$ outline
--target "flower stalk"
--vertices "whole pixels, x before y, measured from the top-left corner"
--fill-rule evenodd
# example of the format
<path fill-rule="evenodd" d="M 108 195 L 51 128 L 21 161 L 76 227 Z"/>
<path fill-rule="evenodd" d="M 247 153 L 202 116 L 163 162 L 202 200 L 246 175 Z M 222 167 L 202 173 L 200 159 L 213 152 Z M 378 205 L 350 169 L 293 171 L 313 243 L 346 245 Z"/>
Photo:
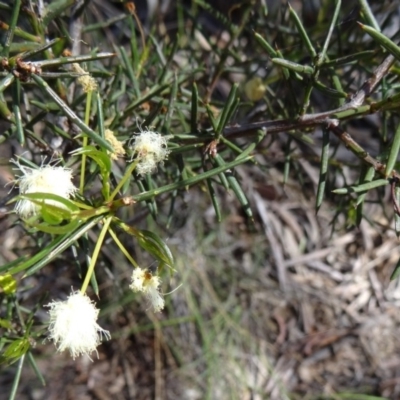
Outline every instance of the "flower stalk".
<path fill-rule="evenodd" d="M 109 216 L 105 221 L 96 244 L 84 281 L 80 290 L 80 291 L 83 295 L 86 291 L 92 275 L 103 243 L 104 239 L 113 217 Z"/>

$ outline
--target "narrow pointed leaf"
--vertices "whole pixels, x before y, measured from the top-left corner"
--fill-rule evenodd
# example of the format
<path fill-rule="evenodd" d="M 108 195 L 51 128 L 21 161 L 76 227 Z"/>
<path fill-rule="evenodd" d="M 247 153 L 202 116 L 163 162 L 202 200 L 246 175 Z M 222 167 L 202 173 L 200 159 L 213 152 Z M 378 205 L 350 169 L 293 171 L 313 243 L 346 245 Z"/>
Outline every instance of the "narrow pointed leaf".
<path fill-rule="evenodd" d="M 206 179 L 206 182 L 207 186 L 210 196 L 216 215 L 216 219 L 219 223 L 222 220 L 221 211 L 217 195 L 212 185 L 212 183 L 211 179 Z"/>
<path fill-rule="evenodd" d="M 167 192 L 177 189 L 184 188 L 191 186 L 200 182 L 206 179 L 219 174 L 229 169 L 246 162 L 252 160 L 253 157 L 250 156 L 243 159 L 235 160 L 224 165 L 205 172 L 184 180 L 176 182 L 154 189 L 147 192 L 143 193 L 133 196 L 133 200 L 137 202 L 145 200 L 161 194 Z"/>
<path fill-rule="evenodd" d="M 235 83 L 232 87 L 227 100 L 220 116 L 218 124 L 216 131 L 217 137 L 221 133 L 226 124 L 227 124 L 229 115 L 232 115 L 235 110 L 233 109 L 235 105 L 236 96 L 238 87 L 238 84 Z"/>
<path fill-rule="evenodd" d="M 278 57 L 278 54 L 273 48 L 260 34 L 256 33 L 254 35 L 257 41 L 266 52 L 272 58 Z"/>
<path fill-rule="evenodd" d="M 400 148 L 400 123 L 399 123 L 396 130 L 390 150 L 385 170 L 385 176 L 388 177 L 390 176 L 397 161 Z"/>
<path fill-rule="evenodd" d="M 382 186 L 388 185 L 389 183 L 390 182 L 386 179 L 379 179 L 374 181 L 365 183 L 357 186 L 346 187 L 333 190 L 332 192 L 336 194 L 340 194 L 357 193 L 365 191 L 376 188 Z"/>
<path fill-rule="evenodd" d="M 75 2 L 75 0 L 54 0 L 56 1 L 49 2 L 46 7 L 46 12 L 44 17 L 43 18 L 43 23 L 45 27 L 57 17 L 62 14 L 63 11 L 72 6 Z"/>
<path fill-rule="evenodd" d="M 13 85 L 12 91 L 13 97 L 13 103 L 12 107 L 14 115 L 15 121 L 16 127 L 15 125 L 17 139 L 21 146 L 24 146 L 25 142 L 25 138 L 21 113 L 20 106 L 20 87 L 21 85 L 19 80 L 16 80 Z"/>
<path fill-rule="evenodd" d="M 65 225 L 61 225 L 55 226 L 43 223 L 39 224 L 34 223 L 29 225 L 31 226 L 39 231 L 50 234 L 57 235 L 61 235 L 68 234 L 72 232 L 76 229 L 77 229 L 80 224 L 80 221 L 75 220 Z"/>
<path fill-rule="evenodd" d="M 111 171 L 112 165 L 110 157 L 105 153 L 96 149 L 95 147 L 91 146 L 86 146 L 73 152 L 73 155 L 85 155 L 93 159 L 98 165 L 103 179 L 108 179 L 109 175 Z"/>
<path fill-rule="evenodd" d="M 3 37 L 4 41 L 4 43 L 2 40 L 3 49 L 2 47 L 0 55 L 8 58 L 14 34 L 18 20 L 21 4 L 21 0 L 15 0 L 13 3 L 13 8 L 12 12 L 9 26 L 7 31 Z"/>
<path fill-rule="evenodd" d="M 272 58 L 272 60 L 271 61 L 275 64 L 290 70 L 296 72 L 303 74 L 310 75 L 314 73 L 314 68 L 296 63 L 282 58 Z"/>
<path fill-rule="evenodd" d="M 380 27 L 374 15 L 374 13 L 371 9 L 369 5 L 367 0 L 358 0 L 359 5 L 360 7 L 361 13 L 365 19 L 367 23 L 371 25 L 376 31 L 380 32 Z"/>
<path fill-rule="evenodd" d="M 330 24 L 328 33 L 325 40 L 322 50 L 318 55 L 318 59 L 317 64 L 318 66 L 322 63 L 326 56 L 326 54 L 332 35 L 337 23 L 337 21 L 341 7 L 341 0 L 336 0 L 335 3 L 335 8 L 332 19 Z"/>
<path fill-rule="evenodd" d="M 399 216 L 397 212 L 394 213 L 395 225 L 395 232 L 398 238 L 400 237 L 400 214 Z M 400 204 L 400 188 L 397 186 L 396 186 L 394 191 L 395 199 L 393 200 L 397 201 L 397 204 Z"/>
<path fill-rule="evenodd" d="M 193 83 L 192 89 L 191 108 L 191 130 L 194 134 L 197 130 L 197 124 L 198 104 L 198 91 L 196 83 Z"/>
<path fill-rule="evenodd" d="M 366 172 L 364 177 L 362 181 L 362 183 L 366 183 L 371 182 L 375 175 L 375 170 L 373 167 L 369 167 Z M 364 200 L 366 196 L 366 193 L 363 193 L 359 195 L 357 199 L 357 205 L 362 203 Z"/>
<path fill-rule="evenodd" d="M 79 118 L 66 104 L 50 87 L 41 77 L 35 74 L 32 74 L 32 78 L 41 88 L 45 90 L 48 94 L 55 102 L 58 106 L 61 112 L 66 116 L 80 128 L 86 134 L 96 143 L 100 146 L 112 152 L 114 150 L 108 141 L 107 141 L 94 131 Z"/>
<path fill-rule="evenodd" d="M 291 6 L 289 2 L 288 4 L 289 12 L 294 22 L 305 45 L 309 52 L 311 57 L 314 59 L 316 56 L 316 52 L 314 48 L 300 19 L 297 14 Z"/>
<path fill-rule="evenodd" d="M 29 340 L 26 338 L 20 338 L 22 339 L 17 339 L 12 342 L 6 349 L 3 354 L 5 358 L 9 360 L 11 362 L 13 362 L 18 359 L 29 350 L 30 346 Z"/>
<path fill-rule="evenodd" d="M 221 174 L 225 176 L 228 182 L 229 186 L 235 194 L 245 213 L 250 219 L 253 219 L 253 215 L 248 199 L 235 176 L 233 174 L 230 169 Z M 220 166 L 226 165 L 221 156 L 218 154 L 214 158 L 216 163 Z"/>
<path fill-rule="evenodd" d="M 329 136 L 329 131 L 324 128 L 323 133 L 322 148 L 321 153 L 321 157 L 320 172 L 316 200 L 316 210 L 317 214 L 322 203 L 324 198 L 325 190 L 327 179 L 328 172 L 329 156 L 329 147 L 330 143 Z"/>
<path fill-rule="evenodd" d="M 37 193 L 29 193 L 21 194 L 12 201 L 20 200 L 21 199 L 25 200 L 29 200 L 33 202 L 38 205 L 52 206 L 56 209 L 58 209 L 62 212 L 64 217 L 70 216 L 71 212 L 75 212 L 80 210 L 72 201 L 64 197 L 58 195 L 47 193 L 35 192 Z M 46 204 L 46 199 L 47 201 L 51 200 L 53 202 L 60 203 L 59 207 L 53 204 Z"/>
<path fill-rule="evenodd" d="M 138 234 L 137 239 L 141 247 L 143 248 L 159 260 L 160 262 L 165 264 L 172 268 L 173 268 L 174 262 L 172 254 L 169 248 L 163 240 L 157 235 L 153 232 L 146 230 L 141 230 L 139 236 Z"/>
<path fill-rule="evenodd" d="M 71 234 L 69 233 L 58 237 L 54 240 L 41 251 L 36 254 L 31 258 L 21 264 L 14 267 L 9 271 L 12 275 L 22 271 L 27 270 L 24 277 L 31 275 L 43 267 L 69 247 L 84 234 L 102 220 L 103 216 L 98 217 L 94 218 L 85 224 L 81 226 Z"/>
<path fill-rule="evenodd" d="M 6 88 L 12 84 L 15 78 L 13 74 L 9 73 L 11 74 L 6 75 L 0 82 L 0 92 L 3 92 Z"/>
<path fill-rule="evenodd" d="M 386 36 L 373 28 L 369 26 L 361 24 L 359 24 L 364 31 L 373 38 L 376 42 L 382 46 L 398 60 L 400 60 L 400 47 L 398 46 Z"/>
<path fill-rule="evenodd" d="M 400 275 L 400 258 L 397 262 L 396 266 L 395 266 L 394 270 L 391 275 L 390 278 L 391 281 L 399 277 Z"/>
<path fill-rule="evenodd" d="M 45 380 L 41 372 L 31 351 L 28 351 L 27 355 L 28 359 L 28 361 L 36 376 L 42 385 L 43 386 L 47 385 L 46 384 Z"/>

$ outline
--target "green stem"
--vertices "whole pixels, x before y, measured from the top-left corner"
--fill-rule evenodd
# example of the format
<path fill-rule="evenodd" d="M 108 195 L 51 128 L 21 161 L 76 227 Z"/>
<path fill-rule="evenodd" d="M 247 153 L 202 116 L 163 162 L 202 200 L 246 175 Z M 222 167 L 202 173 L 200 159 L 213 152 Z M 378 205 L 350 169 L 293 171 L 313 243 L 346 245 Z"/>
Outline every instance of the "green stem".
<path fill-rule="evenodd" d="M 85 279 L 80 290 L 83 295 L 86 291 L 89 283 L 94 270 L 95 265 L 101 249 L 102 244 L 113 217 L 109 216 L 106 220 L 101 231 L 92 256 L 90 264 L 87 271 Z"/>
<path fill-rule="evenodd" d="M 135 168 L 138 163 L 139 159 L 137 159 L 132 163 L 126 171 L 123 177 L 120 181 L 117 186 L 112 193 L 109 198 L 108 201 L 112 201 L 122 187 L 129 178 L 133 172 Z"/>
<path fill-rule="evenodd" d="M 118 247 L 119 247 L 121 251 L 131 263 L 135 268 L 138 268 L 139 266 L 126 249 L 120 241 L 117 236 L 115 232 L 111 229 L 110 228 L 109 232 L 111 236 L 116 243 Z"/>
<path fill-rule="evenodd" d="M 83 194 L 84 188 L 85 177 L 86 161 L 86 154 L 83 154 L 82 157 L 81 171 L 80 180 L 80 193 Z M 86 104 L 85 115 L 85 124 L 88 125 L 90 117 L 91 100 L 92 96 L 92 91 L 88 91 L 87 94 Z M 85 148 L 88 144 L 88 137 L 84 135 L 83 142 L 83 148 Z"/>
<path fill-rule="evenodd" d="M 196 184 L 204 180 L 219 174 L 237 166 L 253 159 L 252 155 L 247 157 L 238 157 L 233 161 L 225 164 L 221 166 L 207 171 L 190 178 L 170 184 L 151 190 L 143 192 L 137 195 L 133 196 L 133 200 L 137 202 L 142 201 L 148 200 L 163 193 L 180 189 L 184 188 L 185 189 L 189 186 Z"/>

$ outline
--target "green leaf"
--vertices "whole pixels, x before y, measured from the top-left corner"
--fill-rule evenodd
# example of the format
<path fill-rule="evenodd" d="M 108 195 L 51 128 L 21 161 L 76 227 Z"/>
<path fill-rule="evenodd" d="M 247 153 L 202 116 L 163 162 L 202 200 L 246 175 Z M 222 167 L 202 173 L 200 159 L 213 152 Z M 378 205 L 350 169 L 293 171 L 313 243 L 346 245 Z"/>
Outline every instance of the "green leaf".
<path fill-rule="evenodd" d="M 10 330 L 12 329 L 12 325 L 11 321 L 10 321 L 6 319 L 0 319 L 0 328 L 4 328 L 5 329 Z"/>
<path fill-rule="evenodd" d="M 218 125 L 216 130 L 217 138 L 221 133 L 228 121 L 229 116 L 232 115 L 235 110 L 237 105 L 238 105 L 236 101 L 237 95 L 236 97 L 238 86 L 239 85 L 235 83 L 232 87 L 227 100 L 221 114 L 218 123 Z"/>
<path fill-rule="evenodd" d="M 12 84 L 15 78 L 13 74 L 9 73 L 11 74 L 6 75 L 0 82 L 0 92 L 3 92 L 8 86 Z"/>
<path fill-rule="evenodd" d="M 197 86 L 195 82 L 194 81 L 192 89 L 191 104 L 191 130 L 194 134 L 197 130 L 198 107 L 198 102 L 199 96 Z"/>
<path fill-rule="evenodd" d="M 249 156 L 244 158 L 235 159 L 233 162 L 229 162 L 224 165 L 194 176 L 184 180 L 176 182 L 163 186 L 157 188 L 137 195 L 133 196 L 133 200 L 137 202 L 147 200 L 152 198 L 163 193 L 171 191 L 176 189 L 185 188 L 193 185 L 203 181 L 203 180 L 219 174 L 225 171 L 238 165 L 243 164 L 248 161 L 252 160 L 253 157 Z"/>
<path fill-rule="evenodd" d="M 366 50 L 364 51 L 363 51 L 352 54 L 327 61 L 324 61 L 322 65 L 321 63 L 321 68 L 324 68 L 334 66 L 338 66 L 342 65 L 358 63 L 361 59 L 367 58 L 371 58 L 376 54 L 376 50 Z"/>
<path fill-rule="evenodd" d="M 326 53 L 329 46 L 330 41 L 335 28 L 337 25 L 337 19 L 338 19 L 341 7 L 341 0 L 336 0 L 335 3 L 335 9 L 332 17 L 327 35 L 321 52 L 318 55 L 317 66 L 319 66 L 323 61 L 326 57 Z"/>
<path fill-rule="evenodd" d="M 267 53 L 271 58 L 274 58 L 278 56 L 278 54 L 273 48 L 260 34 L 256 33 L 254 35 L 257 41 L 261 46 Z"/>
<path fill-rule="evenodd" d="M 12 342 L 6 349 L 3 354 L 4 358 L 9 362 L 13 362 L 20 358 L 23 355 L 29 350 L 30 346 L 29 340 L 26 338 L 20 338 L 22 339 L 17 339 Z"/>
<path fill-rule="evenodd" d="M 43 386 L 47 385 L 46 384 L 45 380 L 34 358 L 32 354 L 32 352 L 28 352 L 27 355 L 29 364 L 35 373 L 37 378 L 41 384 Z"/>
<path fill-rule="evenodd" d="M 281 58 L 272 58 L 273 59 L 271 61 L 275 64 L 290 70 L 303 74 L 310 75 L 314 73 L 314 69 L 310 66 L 303 65 Z"/>
<path fill-rule="evenodd" d="M 211 105 L 207 104 L 204 106 L 206 107 L 206 111 L 211 123 L 212 127 L 215 133 L 217 130 L 217 121 L 214 115 L 214 110 L 209 106 Z"/>
<path fill-rule="evenodd" d="M 357 198 L 356 203 L 357 210 L 356 225 L 359 226 L 361 222 L 363 215 L 363 206 L 365 198 L 367 194 L 367 192 L 361 192 Z M 372 166 L 368 168 L 363 168 L 362 174 L 360 180 L 361 183 L 364 183 L 371 182 L 375 175 L 375 170 Z"/>
<path fill-rule="evenodd" d="M 377 179 L 377 180 L 370 182 L 368 182 L 355 186 L 346 187 L 333 190 L 332 192 L 336 194 L 340 194 L 357 193 L 362 192 L 382 186 L 388 185 L 389 181 L 386 179 Z"/>
<path fill-rule="evenodd" d="M 358 1 L 361 13 L 361 14 L 364 18 L 375 30 L 380 31 L 380 27 L 376 19 L 375 18 L 374 13 L 371 9 L 369 5 L 367 0 L 360 0 Z"/>
<path fill-rule="evenodd" d="M 235 176 L 233 174 L 231 170 L 228 170 L 220 175 L 225 177 L 227 181 L 229 186 L 235 194 L 245 213 L 250 219 L 253 219 L 253 215 L 248 199 Z M 222 166 L 226 164 L 222 157 L 217 153 L 213 160 L 218 166 Z"/>
<path fill-rule="evenodd" d="M 146 230 L 140 230 L 142 231 L 137 231 L 136 235 L 139 245 L 144 249 L 155 257 L 160 263 L 165 264 L 171 268 L 173 268 L 174 262 L 172 254 L 169 248 L 166 244 L 158 235 L 153 232 Z"/>
<path fill-rule="evenodd" d="M 314 87 L 324 93 L 328 96 L 332 98 L 335 98 L 344 99 L 348 97 L 347 93 L 329 87 L 323 84 L 319 81 L 312 82 Z"/>
<path fill-rule="evenodd" d="M 395 231 L 398 238 L 400 237 L 400 214 L 399 216 L 397 212 L 394 213 L 395 225 Z M 396 201 L 398 205 L 400 201 L 400 188 L 397 186 L 395 186 L 394 191 L 395 200 L 394 198 L 393 201 Z"/>
<path fill-rule="evenodd" d="M 42 232 L 56 235 L 73 233 L 72 232 L 82 223 L 80 221 L 76 220 L 73 221 L 65 225 L 61 225 L 53 226 L 48 224 L 42 223 L 31 223 L 30 226 Z"/>
<path fill-rule="evenodd" d="M 52 216 L 56 221 L 59 220 L 59 222 L 54 223 L 58 223 L 65 219 L 70 219 L 72 213 L 80 211 L 79 207 L 70 200 L 64 197 L 55 194 L 36 192 L 38 193 L 30 193 L 22 194 L 16 197 L 14 201 L 22 199 L 24 200 L 28 200 L 41 207 L 41 215 L 45 218 L 47 215 L 51 220 Z"/>
<path fill-rule="evenodd" d="M 371 27 L 360 23 L 359 24 L 363 30 L 373 38 L 376 42 L 382 46 L 398 60 L 400 60 L 400 48 L 396 44 L 383 34 Z"/>
<path fill-rule="evenodd" d="M 330 143 L 329 136 L 329 131 L 324 128 L 323 133 L 322 149 L 321 156 L 321 162 L 319 180 L 317 191 L 316 202 L 316 212 L 317 214 L 324 198 L 328 172 L 329 156 L 329 147 Z"/>
<path fill-rule="evenodd" d="M 26 261 L 29 257 L 27 256 L 21 256 L 23 257 L 19 257 L 16 259 L 4 264 L 0 267 L 0 272 L 3 272 L 8 271 L 18 265 Z"/>
<path fill-rule="evenodd" d="M 32 257 L 22 261 L 22 263 L 12 267 L 9 271 L 12 275 L 25 270 L 29 270 L 24 274 L 27 276 L 34 273 L 56 257 L 69 247 L 85 233 L 96 225 L 99 221 L 103 219 L 103 216 L 99 216 L 78 227 L 74 232 L 59 236 L 50 243 L 42 250 L 37 253 Z"/>
<path fill-rule="evenodd" d="M 212 185 L 212 180 L 210 179 L 206 179 L 206 182 L 208 190 L 216 215 L 216 219 L 219 223 L 222 219 L 220 207 L 217 195 Z"/>
<path fill-rule="evenodd" d="M 391 281 L 395 279 L 400 276 L 400 258 L 397 262 L 397 263 L 394 270 L 391 275 L 390 278 Z"/>
<path fill-rule="evenodd" d="M 63 11 L 72 6 L 75 2 L 75 0 L 55 0 L 57 1 L 52 1 L 48 3 L 46 8 L 45 11 L 43 19 L 43 25 L 46 26 L 51 22 L 57 17 L 62 14 Z"/>
<path fill-rule="evenodd" d="M 292 17 L 301 37 L 307 48 L 309 52 L 311 57 L 314 58 L 316 57 L 316 52 L 313 46 L 300 19 L 297 14 L 291 6 L 289 2 L 288 4 L 289 12 Z"/>
<path fill-rule="evenodd" d="M 43 219 L 46 223 L 46 224 L 53 225 L 58 225 L 65 219 L 61 213 L 58 213 L 59 208 L 58 210 L 55 206 L 52 210 L 52 205 L 43 205 L 41 208 L 40 214 Z"/>
<path fill-rule="evenodd" d="M 396 163 L 398 156 L 400 148 L 400 124 L 398 124 L 393 140 L 393 142 L 390 148 L 390 150 L 388 158 L 386 165 L 385 174 L 386 178 L 390 176 Z"/>
<path fill-rule="evenodd" d="M 2 43 L 3 47 L 1 50 L 0 55 L 3 56 L 8 57 L 16 28 L 16 27 L 18 20 L 21 4 L 21 0 L 15 0 L 13 3 L 13 9 L 9 26 L 7 31 L 3 38 Z"/>
<path fill-rule="evenodd" d="M 25 142 L 25 136 L 24 132 L 20 106 L 21 100 L 21 85 L 20 80 L 16 80 L 12 86 L 12 90 L 13 102 L 12 107 L 16 124 L 15 129 L 17 139 L 21 146 L 24 146 Z"/>
<path fill-rule="evenodd" d="M 111 161 L 110 156 L 103 152 L 98 150 L 92 146 L 88 146 L 78 149 L 71 154 L 76 155 L 85 155 L 93 159 L 98 165 L 100 169 L 100 173 L 103 179 L 108 179 L 111 171 L 112 165 Z"/>
<path fill-rule="evenodd" d="M 88 136 L 96 143 L 100 146 L 112 152 L 113 149 L 109 142 L 104 139 L 81 120 L 75 113 L 56 93 L 39 75 L 33 74 L 31 76 L 35 83 L 49 95 L 55 102 L 58 106 L 60 111 L 72 121 Z"/>

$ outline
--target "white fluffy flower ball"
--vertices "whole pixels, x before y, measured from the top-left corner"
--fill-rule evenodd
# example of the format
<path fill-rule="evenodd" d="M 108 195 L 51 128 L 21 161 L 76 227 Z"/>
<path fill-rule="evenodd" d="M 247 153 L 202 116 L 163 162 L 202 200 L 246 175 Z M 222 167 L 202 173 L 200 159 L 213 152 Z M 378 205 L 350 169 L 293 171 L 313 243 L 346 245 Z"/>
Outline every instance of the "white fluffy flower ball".
<path fill-rule="evenodd" d="M 132 148 L 138 160 L 137 171 L 139 175 L 143 175 L 154 172 L 157 168 L 157 164 L 162 164 L 170 152 L 167 147 L 167 139 L 158 133 L 150 131 L 143 131 L 132 139 Z"/>
<path fill-rule="evenodd" d="M 149 271 L 139 268 L 135 268 L 132 273 L 130 289 L 131 289 L 135 292 L 143 292 L 147 297 L 155 312 L 161 311 L 164 307 L 165 302 L 159 291 L 159 287 L 161 282 L 158 276 L 153 276 Z"/>
<path fill-rule="evenodd" d="M 106 340 L 111 338 L 110 333 L 99 326 L 96 321 L 98 317 L 99 311 L 87 295 L 78 291 L 72 293 L 66 301 L 54 301 L 47 305 L 50 309 L 49 339 L 53 340 L 59 352 L 68 349 L 73 359 L 80 355 L 85 354 L 90 355 L 95 350 L 97 354 L 97 347 L 101 342 L 103 334 Z"/>
<path fill-rule="evenodd" d="M 67 199 L 74 195 L 77 189 L 72 182 L 72 170 L 61 166 L 54 166 L 48 165 L 35 169 L 20 165 L 17 161 L 17 165 L 23 174 L 23 175 L 17 178 L 16 182 L 19 188 L 21 194 L 36 193 L 47 193 L 57 195 Z M 20 200 L 16 203 L 15 210 L 22 218 L 26 218 L 38 212 L 40 207 L 34 203 L 28 200 Z M 45 203 L 60 206 L 60 203 L 52 200 L 45 200 Z"/>

